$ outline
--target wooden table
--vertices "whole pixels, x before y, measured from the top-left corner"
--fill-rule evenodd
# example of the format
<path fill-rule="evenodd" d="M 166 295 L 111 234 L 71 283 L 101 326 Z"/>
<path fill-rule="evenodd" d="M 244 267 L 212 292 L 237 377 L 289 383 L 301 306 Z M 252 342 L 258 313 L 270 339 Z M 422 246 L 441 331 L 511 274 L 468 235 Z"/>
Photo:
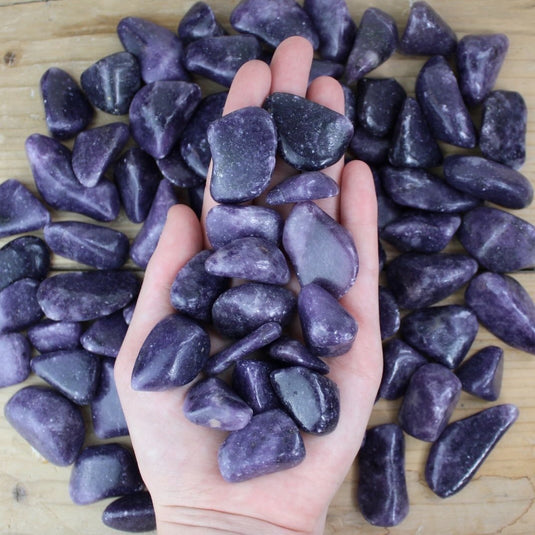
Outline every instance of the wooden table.
<path fill-rule="evenodd" d="M 12 178 L 19 179 L 36 192 L 24 151 L 24 141 L 32 132 L 47 133 L 38 83 L 42 74 L 51 65 L 62 67 L 76 77 L 96 59 L 122 49 L 114 30 L 121 17 L 131 15 L 145 17 L 173 29 L 193 1 L 99 0 L 0 0 L 0 181 Z M 326 534 L 390 534 L 535 534 L 535 357 L 506 347 L 505 370 L 501 399 L 497 403 L 515 403 L 520 409 L 519 419 L 491 454 L 468 487 L 449 499 L 439 499 L 427 487 L 422 473 L 429 445 L 410 437 L 406 438 L 406 469 L 411 509 L 404 523 L 389 530 L 369 526 L 358 511 L 354 499 L 356 475 L 352 469 L 329 509 Z M 0 416 L 0 533 L 13 535 L 58 534 L 92 535 L 116 532 L 102 525 L 100 518 L 107 501 L 90 506 L 76 506 L 70 502 L 67 487 L 70 469 L 56 467 L 38 457 L 24 440 Z M 436 0 L 432 5 L 459 34 L 503 32 L 510 37 L 510 49 L 496 87 L 521 92 L 526 101 L 531 120 L 535 115 L 535 4 L 526 0 Z M 372 74 L 380 76 L 395 76 L 413 95 L 414 77 L 424 60 L 396 55 Z M 369 5 L 384 9 L 396 18 L 400 31 L 404 28 L 410 2 L 376 0 L 370 3 L 359 0 L 350 0 L 348 4 L 356 20 Z M 399 402 L 378 401 L 370 425 L 395 421 Z M 528 159 L 521 171 L 535 182 L 535 122 L 528 123 Z M 452 419 L 467 416 L 489 405 L 464 393 Z M 220 20 L 227 24 L 229 12 L 238 2 L 211 0 L 211 4 Z M 482 327 L 470 353 L 486 345 L 499 342 Z M 513 275 L 535 296 L 535 277 L 532 271 Z M 122 215 L 112 225 L 133 237 L 138 229 Z M 73 269 L 76 264 L 57 257 L 53 261 L 54 270 Z M 0 406 L 4 405 L 19 385 L 0 390 Z M 535 224 L 535 208 L 531 207 L 518 214 Z M 54 214 L 55 219 L 72 218 L 72 214 Z M 96 124 L 106 121 L 102 114 L 98 114 Z M 26 383 L 38 383 L 33 376 Z M 449 302 L 459 301 L 455 295 Z"/>

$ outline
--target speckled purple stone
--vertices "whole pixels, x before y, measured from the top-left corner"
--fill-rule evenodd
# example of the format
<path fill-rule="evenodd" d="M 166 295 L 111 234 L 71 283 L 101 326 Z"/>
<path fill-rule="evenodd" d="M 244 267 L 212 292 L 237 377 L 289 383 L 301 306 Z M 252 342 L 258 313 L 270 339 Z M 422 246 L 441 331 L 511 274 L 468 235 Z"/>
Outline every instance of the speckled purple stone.
<path fill-rule="evenodd" d="M 284 335 L 269 346 L 269 356 L 276 361 L 281 362 L 288 365 L 305 367 L 315 372 L 326 375 L 329 371 L 329 366 L 321 359 L 310 353 L 306 347 L 301 342 Z"/>
<path fill-rule="evenodd" d="M 81 323 L 70 321 L 55 321 L 48 319 L 44 320 L 30 327 L 27 331 L 27 336 L 35 349 L 42 353 L 64 349 L 73 349 L 79 346 L 79 341 L 83 328 Z"/>
<path fill-rule="evenodd" d="M 184 15 L 179 23 L 177 32 L 181 41 L 186 44 L 201 38 L 212 36 L 224 35 L 226 31 L 217 20 L 216 16 L 211 6 L 202 1 L 197 1 L 192 5 Z"/>
<path fill-rule="evenodd" d="M 29 341 L 23 334 L 17 333 L 0 334 L 0 388 L 17 384 L 26 380 L 30 373 L 30 361 L 32 349 Z"/>
<path fill-rule="evenodd" d="M 22 330 L 35 324 L 40 320 L 43 315 L 43 311 L 38 300 L 38 289 L 40 285 L 40 281 L 30 278 L 23 278 L 12 283 L 0 291 L 0 334 Z"/>
<path fill-rule="evenodd" d="M 398 305 L 392 292 L 385 286 L 379 285 L 379 309 L 380 323 L 381 339 L 384 340 L 394 335 L 399 330 L 400 322 L 400 313 Z"/>
<path fill-rule="evenodd" d="M 150 494 L 146 491 L 139 491 L 119 498 L 111 502 L 104 510 L 102 516 L 103 524 L 117 530 L 129 532 L 146 532 L 156 530 L 156 521 L 153 504 Z"/>
<path fill-rule="evenodd" d="M 206 177 L 197 175 L 184 161 L 180 153 L 180 145 L 176 144 L 164 158 L 156 160 L 157 166 L 164 178 L 174 185 L 183 188 L 194 188 L 199 186 L 204 188 Z"/>
<path fill-rule="evenodd" d="M 321 76 L 329 76 L 338 79 L 343 75 L 344 71 L 344 65 L 327 60 L 317 59 L 313 59 L 310 70 L 308 82 L 310 83 L 317 78 Z"/>
<path fill-rule="evenodd" d="M 355 127 L 353 136 L 350 143 L 349 148 L 356 158 L 364 161 L 370 165 L 384 165 L 387 161 L 391 143 L 390 137 L 377 137 L 372 135 L 365 129 L 357 124 Z"/>
<path fill-rule="evenodd" d="M 98 355 L 109 357 L 116 357 L 124 339 L 128 327 L 124 319 L 122 309 L 110 315 L 96 320 L 85 330 L 80 339 L 80 343 L 86 350 Z"/>
<path fill-rule="evenodd" d="M 336 196 L 339 192 L 338 184 L 330 177 L 320 171 L 311 171 L 289 176 L 269 190 L 266 196 L 266 203 L 270 205 L 276 205 L 306 201 L 311 201 Z"/>

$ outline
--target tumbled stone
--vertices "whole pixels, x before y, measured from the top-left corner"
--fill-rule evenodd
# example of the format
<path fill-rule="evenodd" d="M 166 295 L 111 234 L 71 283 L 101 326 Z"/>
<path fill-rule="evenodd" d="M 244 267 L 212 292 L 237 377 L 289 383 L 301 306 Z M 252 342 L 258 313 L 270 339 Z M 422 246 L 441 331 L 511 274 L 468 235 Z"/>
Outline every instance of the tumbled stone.
<path fill-rule="evenodd" d="M 284 160 L 297 169 L 311 171 L 323 169 L 337 162 L 344 154 L 352 138 L 354 129 L 353 125 L 346 116 L 317 103 L 300 96 L 288 93 L 277 92 L 272 94 L 264 101 L 264 107 L 272 116 L 277 129 L 278 151 Z"/>
<path fill-rule="evenodd" d="M 139 63 L 134 55 L 127 52 L 117 52 L 100 59 L 81 73 L 81 85 L 89 100 L 96 108 L 113 115 L 126 115 L 133 98 L 141 86 L 141 75 Z"/>
<path fill-rule="evenodd" d="M 67 466 L 73 463 L 81 450 L 85 437 L 85 426 L 79 407 L 51 388 L 42 386 L 27 386 L 17 391 L 7 402 L 4 409 L 5 418 L 24 439 L 41 455 L 50 462 L 59 466 Z"/>
<path fill-rule="evenodd" d="M 371 7 L 365 10 L 361 17 L 354 42 L 346 63 L 345 77 L 348 84 L 354 83 L 386 61 L 394 52 L 398 43 L 398 33 L 395 21 L 389 14 L 377 8 Z"/>
<path fill-rule="evenodd" d="M 361 126 L 356 125 L 354 131 L 349 147 L 356 158 L 364 161 L 370 165 L 381 165 L 387 162 L 391 141 L 389 137 L 378 137 L 374 136 Z"/>
<path fill-rule="evenodd" d="M 533 187 L 528 179 L 521 173 L 503 164 L 475 155 L 462 155 L 458 154 L 446 157 L 443 164 L 444 178 L 453 187 L 475 197 L 492 202 L 501 206 L 513 209 L 518 209 L 526 207 L 533 201 Z"/>
<path fill-rule="evenodd" d="M 364 443 L 359 452 L 357 458 L 359 473 L 357 488 L 357 502 L 361 513 L 369 523 L 376 526 L 389 527 L 398 525 L 408 514 L 409 506 L 405 474 L 405 443 L 402 429 L 396 424 L 391 423 L 376 426 L 366 431 Z"/>
<path fill-rule="evenodd" d="M 298 428 L 291 418 L 280 409 L 273 409 L 253 416 L 249 424 L 240 430 L 230 433 L 219 449 L 218 460 L 220 471 L 224 479 L 231 482 L 238 482 L 286 469 L 296 466 L 302 462 L 305 456 L 305 448 Z"/>
<path fill-rule="evenodd" d="M 381 339 L 384 340 L 394 335 L 398 331 L 400 324 L 400 311 L 394 296 L 392 292 L 387 287 L 379 285 L 379 307 L 380 327 Z"/>
<path fill-rule="evenodd" d="M 120 122 L 115 122 L 81 132 L 76 136 L 73 148 L 72 157 L 72 165 L 74 173 L 81 184 L 87 187 L 93 187 L 100 181 L 106 171 L 119 155 L 126 144 L 130 136 L 128 125 Z"/>
<path fill-rule="evenodd" d="M 31 362 L 32 371 L 47 382 L 70 400 L 79 405 L 87 405 L 95 396 L 100 378 L 100 358 L 82 349 L 68 349 L 40 354 L 34 357 Z"/>
<path fill-rule="evenodd" d="M 481 103 L 493 88 L 509 47 L 509 38 L 504 34 L 487 34 L 483 35 L 465 35 L 459 41 L 456 53 L 456 62 L 460 89 L 463 96 L 468 105 L 475 105 Z"/>
<path fill-rule="evenodd" d="M 412 309 L 427 307 L 447 297 L 463 286 L 474 276 L 478 269 L 477 261 L 467 255 L 454 253 L 436 253 L 432 254 L 407 252 L 400 255 L 393 259 L 386 267 L 386 274 L 389 287 L 401 308 Z"/>
<path fill-rule="evenodd" d="M 188 44 L 193 41 L 206 37 L 224 35 L 226 31 L 217 20 L 213 9 L 206 2 L 198 1 L 192 5 L 184 15 L 179 23 L 177 32 L 180 39 L 184 44 Z"/>
<path fill-rule="evenodd" d="M 27 338 L 22 334 L 17 332 L 0 335 L 0 388 L 17 384 L 26 380 L 30 373 L 31 345 Z"/>
<path fill-rule="evenodd" d="M 294 268 L 301 286 L 313 283 L 320 285 L 330 292 L 337 298 L 343 296 L 355 282 L 359 268 L 358 254 L 351 235 L 348 231 L 313 202 L 307 201 L 295 205 L 285 222 L 283 233 L 283 242 L 284 248 Z"/>
<path fill-rule="evenodd" d="M 504 356 L 503 349 L 497 346 L 487 346 L 477 352 L 459 366 L 455 372 L 462 384 L 462 389 L 467 392 L 488 401 L 496 401 L 500 394 L 503 374 Z"/>
<path fill-rule="evenodd" d="M 27 329 L 27 335 L 34 348 L 41 353 L 49 352 L 64 349 L 73 349 L 79 346 L 79 340 L 82 333 L 82 324 L 78 322 L 68 321 L 55 321 L 48 319 L 43 320 Z"/>
<path fill-rule="evenodd" d="M 418 74 L 416 82 L 416 96 L 434 137 L 447 143 L 464 148 L 473 148 L 476 144 L 476 131 L 470 115 L 461 95 L 457 80 L 453 71 L 443 56 L 433 56 L 424 65 Z"/>
<path fill-rule="evenodd" d="M 101 269 L 118 269 L 127 261 L 129 247 L 129 239 L 124 233 L 114 229 L 80 221 L 59 221 L 50 223 L 44 227 L 44 237 L 47 244 L 55 254 Z"/>
<path fill-rule="evenodd" d="M 467 485 L 497 443 L 516 420 L 519 412 L 517 406 L 510 404 L 504 404 L 487 408 L 477 413 L 449 424 L 436 442 L 432 446 L 426 463 L 425 474 L 426 481 L 433 492 L 444 499 L 458 492 Z"/>
<path fill-rule="evenodd" d="M 527 108 L 524 98 L 516 91 L 494 91 L 483 101 L 482 119 L 479 145 L 483 156 L 516 169 L 520 168 L 525 163 L 526 153 L 527 118 Z"/>
<path fill-rule="evenodd" d="M 123 312 L 120 310 L 108 316 L 97 319 L 88 327 L 80 338 L 80 342 L 83 348 L 92 353 L 108 357 L 116 357 L 124 339 L 128 327 L 123 316 Z"/>
<path fill-rule="evenodd" d="M 402 337 L 409 345 L 435 361 L 450 369 L 456 368 L 465 357 L 476 337 L 479 327 L 476 315 L 467 307 L 459 305 L 444 305 L 415 310 L 405 316 L 401 322 L 400 333 Z"/>
<path fill-rule="evenodd" d="M 206 176 L 202 177 L 193 171 L 184 161 L 180 152 L 180 145 L 177 143 L 165 157 L 156 160 L 157 166 L 164 178 L 174 185 L 183 188 L 194 188 L 198 186 L 204 187 Z"/>
<path fill-rule="evenodd" d="M 399 422 L 404 431 L 418 439 L 430 442 L 435 442 L 446 426 L 458 402 L 461 391 L 461 382 L 454 373 L 446 367 L 436 363 L 428 363 L 419 367 L 412 375 L 405 393 L 398 415 Z"/>
<path fill-rule="evenodd" d="M 310 84 L 312 81 L 321 76 L 329 76 L 338 79 L 343 75 L 344 71 L 344 65 L 327 60 L 317 59 L 313 58 L 310 69 L 308 83 Z"/>
<path fill-rule="evenodd" d="M 465 293 L 465 299 L 467 304 L 474 312 L 481 323 L 493 334 L 511 346 L 535 355 L 535 305 L 529 293 L 524 289 L 520 283 L 511 277 L 489 272 L 485 272 L 475 277 L 469 285 Z"/>
<path fill-rule="evenodd" d="M 50 214 L 43 204 L 20 182 L 15 179 L 8 179 L 0 184 L 0 237 L 10 236 L 15 234 L 33 231 L 44 227 L 50 220 Z"/>
<path fill-rule="evenodd" d="M 303 287 L 298 297 L 298 312 L 306 344 L 310 351 L 317 356 L 332 357 L 341 355 L 349 351 L 357 334 L 358 326 L 354 319 L 340 304 L 335 297 L 318 285 L 311 283 Z"/>
<path fill-rule="evenodd" d="M 287 365 L 304 367 L 321 374 L 327 374 L 329 371 L 329 366 L 321 359 L 314 355 L 299 341 L 284 335 L 271 344 L 269 348 L 269 354 L 271 358 Z"/>
<path fill-rule="evenodd" d="M 44 314 L 37 297 L 40 281 L 30 278 L 23 278 L 12 283 L 0 291 L 0 334 L 10 332 L 19 331 L 31 326 L 39 321 Z"/>
<path fill-rule="evenodd" d="M 68 139 L 74 136 L 88 125 L 93 116 L 93 109 L 87 98 L 71 75 L 59 67 L 49 67 L 42 76 L 40 80 L 40 87 L 44 105 L 45 119 L 48 129 L 53 136 L 58 139 Z"/>
<path fill-rule="evenodd" d="M 342 82 L 341 85 L 343 91 L 344 97 L 344 113 L 349 120 L 354 124 L 356 120 L 356 96 L 352 88 L 350 88 L 347 84 Z"/>
<path fill-rule="evenodd" d="M 123 317 L 125 321 L 129 326 L 130 324 L 135 310 L 136 302 L 134 301 L 130 303 L 130 304 L 123 308 L 122 313 L 123 313 Z"/>
<path fill-rule="evenodd" d="M 111 497 L 121 496 L 142 490 L 143 484 L 134 456 L 127 448 L 117 443 L 108 443 L 88 446 L 82 450 L 73 467 L 69 483 L 69 495 L 74 503 L 80 505 L 90 504 L 103 499 Z"/>
<path fill-rule="evenodd" d="M 129 532 L 146 532 L 156 530 L 156 521 L 154 509 L 150 493 L 146 491 L 139 491 L 122 497 L 115 500 L 108 504 L 104 510 L 102 516 L 102 520 L 105 525 L 117 530 Z"/>
<path fill-rule="evenodd" d="M 40 285 L 37 294 L 38 301 L 46 316 L 50 319 L 58 321 L 66 320 L 71 321 L 87 321 L 108 315 L 124 307 L 137 295 L 140 284 L 136 275 L 130 272 L 114 270 L 96 270 L 92 271 L 76 271 L 57 274 L 44 280 Z"/>
<path fill-rule="evenodd" d="M 214 200 L 221 203 L 235 203 L 254 199 L 264 191 L 269 184 L 275 164 L 277 136 L 273 119 L 266 111 L 258 107 L 246 107 L 228 114 L 210 124 L 207 134 L 213 161 L 213 166 L 210 185 L 210 191 Z"/>
<path fill-rule="evenodd" d="M 339 192 L 338 184 L 330 177 L 321 171 L 311 171 L 289 176 L 269 190 L 266 196 L 266 203 L 270 205 L 276 205 L 314 200 L 336 196 Z"/>

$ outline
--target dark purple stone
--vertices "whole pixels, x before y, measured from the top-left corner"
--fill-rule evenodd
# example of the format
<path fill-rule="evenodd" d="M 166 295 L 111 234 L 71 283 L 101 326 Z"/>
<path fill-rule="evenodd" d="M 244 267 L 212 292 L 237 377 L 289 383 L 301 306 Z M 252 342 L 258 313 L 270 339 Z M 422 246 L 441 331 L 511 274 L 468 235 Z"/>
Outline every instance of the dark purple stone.
<path fill-rule="evenodd" d="M 82 349 L 67 349 L 36 355 L 31 362 L 31 368 L 34 373 L 46 381 L 66 397 L 78 405 L 86 405 L 94 398 L 100 379 L 100 358 Z"/>
<path fill-rule="evenodd" d="M 123 316 L 123 311 L 119 310 L 111 315 L 95 320 L 86 330 L 80 338 L 81 345 L 88 351 L 95 354 L 110 357 L 116 357 L 124 339 L 128 326 Z"/>
<path fill-rule="evenodd" d="M 309 75 L 309 83 L 315 79 L 321 76 L 329 76 L 338 79 L 343 75 L 344 71 L 344 65 L 327 60 L 317 59 L 313 59 L 312 62 Z"/>
<path fill-rule="evenodd" d="M 134 96 L 141 86 L 141 75 L 139 63 L 135 56 L 127 52 L 117 52 L 102 58 L 87 68 L 81 75 L 81 85 L 89 100 L 96 108 L 113 115 L 124 115 L 128 113 L 129 107 Z"/>
<path fill-rule="evenodd" d="M 342 88 L 344 95 L 344 99 L 345 109 L 344 113 L 349 120 L 354 124 L 356 120 L 356 96 L 352 88 L 350 88 L 346 83 L 341 83 Z"/>
<path fill-rule="evenodd" d="M 120 122 L 115 122 L 81 132 L 76 136 L 72 154 L 72 165 L 74 173 L 81 184 L 87 187 L 93 187 L 99 182 L 110 165 L 119 155 L 126 144 L 130 136 L 128 125 Z"/>
<path fill-rule="evenodd" d="M 206 3 L 202 1 L 197 1 L 192 5 L 184 15 L 179 23 L 177 32 L 180 39 L 184 44 L 206 37 L 224 35 L 226 31 L 217 20 L 213 9 Z"/>
<path fill-rule="evenodd" d="M 463 390 L 473 395 L 488 401 L 496 401 L 500 395 L 504 366 L 503 349 L 497 346 L 487 346 L 477 352 L 459 366 L 455 373 L 461 381 Z"/>
<path fill-rule="evenodd" d="M 38 301 L 46 316 L 50 319 L 58 321 L 87 321 L 108 315 L 124 307 L 137 295 L 140 284 L 139 280 L 135 274 L 126 271 L 112 270 L 95 270 L 93 271 L 76 271 L 57 274 L 44 280 L 40 285 L 37 294 Z"/>
<path fill-rule="evenodd" d="M 240 430 L 230 433 L 219 449 L 218 460 L 220 471 L 224 479 L 230 482 L 237 482 L 291 468 L 301 463 L 305 456 L 305 448 L 298 428 L 291 418 L 280 409 L 274 409 L 253 416 L 249 424 Z"/>
<path fill-rule="evenodd" d="M 34 348 L 41 353 L 45 353 L 65 349 L 74 349 L 79 346 L 79 340 L 82 333 L 82 326 L 80 322 L 66 321 L 56 321 L 46 319 L 28 328 L 27 335 Z"/>
<path fill-rule="evenodd" d="M 143 483 L 134 456 L 128 449 L 117 443 L 109 443 L 105 444 L 87 446 L 80 454 L 73 467 L 69 483 L 69 493 L 72 500 L 75 504 L 82 505 L 93 503 L 106 498 L 120 496 L 143 490 Z"/>
<path fill-rule="evenodd" d="M 0 334 L 10 332 L 21 330 L 31 326 L 39 321 L 44 314 L 37 297 L 40 281 L 30 278 L 23 278 L 12 283 L 0 291 Z"/>
<path fill-rule="evenodd" d="M 183 188 L 193 188 L 199 186 L 204 187 L 206 176 L 200 176 L 191 169 L 184 161 L 180 152 L 180 145 L 176 144 L 164 158 L 156 160 L 157 165 L 164 178 L 174 185 Z"/>
<path fill-rule="evenodd" d="M 360 511 L 366 520 L 372 525 L 386 527 L 396 526 L 406 517 L 409 511 L 409 501 L 407 491 L 405 475 L 405 445 L 403 431 L 398 425 L 392 423 L 379 425 L 367 430 L 364 442 L 357 456 L 359 475 L 357 490 L 357 500 Z"/>
<path fill-rule="evenodd" d="M 379 285 L 379 309 L 380 323 L 381 339 L 384 340 L 391 337 L 399 330 L 400 322 L 400 313 L 398 305 L 392 292 L 387 287 Z"/>
<path fill-rule="evenodd" d="M 4 409 L 5 418 L 24 439 L 48 461 L 59 466 L 67 466 L 73 463 L 81 450 L 85 437 L 85 431 L 84 422 L 79 407 L 51 388 L 40 386 L 27 386 L 17 391 L 7 402 Z"/>
<path fill-rule="evenodd" d="M 156 530 L 156 519 L 152 500 L 150 494 L 146 491 L 139 491 L 119 498 L 111 502 L 104 510 L 102 516 L 102 520 L 105 525 L 114 529 L 127 532 L 146 532 Z"/>
<path fill-rule="evenodd" d="M 60 221 L 47 224 L 44 229 L 44 237 L 47 244 L 55 254 L 101 269 L 117 269 L 123 266 L 128 257 L 129 245 L 128 237 L 123 233 L 114 229 L 80 221 Z"/>
<path fill-rule="evenodd" d="M 353 136 L 350 143 L 349 147 L 356 158 L 362 160 L 371 165 L 381 165 L 387 162 L 391 141 L 389 137 L 375 137 L 362 127 L 357 125 L 355 127 Z"/>
<path fill-rule="evenodd" d="M 93 116 L 94 111 L 86 96 L 71 75 L 59 67 L 51 67 L 41 76 L 40 86 L 44 107 L 46 124 L 52 136 L 58 139 L 69 139 L 87 127 Z"/>
<path fill-rule="evenodd" d="M 382 272 L 386 263 L 387 259 L 386 256 L 386 252 L 380 240 L 379 241 L 378 247 L 379 265 L 379 271 Z"/>
<path fill-rule="evenodd" d="M 433 56 L 424 65 L 417 76 L 416 85 L 416 96 L 431 130 L 435 138 L 456 146 L 467 148 L 474 148 L 477 140 L 475 128 L 468 110 L 464 102 L 454 73 L 443 56 Z"/>
<path fill-rule="evenodd" d="M 30 373 L 30 361 L 32 349 L 29 340 L 22 334 L 17 332 L 0 335 L 0 388 L 17 384 L 26 380 Z"/>
<path fill-rule="evenodd" d="M 100 221 L 111 221 L 117 218 L 120 207 L 119 195 L 114 184 L 106 180 L 102 181 L 94 187 L 89 188 L 80 184 L 72 169 L 71 160 L 71 153 L 69 149 L 56 140 L 39 134 L 33 134 L 27 138 L 25 148 L 37 189 L 43 198 L 49 205 L 58 210 L 77 212 L 83 214 Z"/>
<path fill-rule="evenodd" d="M 341 355 L 349 351 L 355 339 L 358 328 L 356 321 L 340 304 L 338 300 L 320 286 L 312 283 L 303 287 L 298 297 L 298 312 L 306 345 L 313 354 L 317 356 L 332 357 Z"/>
<path fill-rule="evenodd" d="M 401 216 L 404 210 L 402 206 L 392 200 L 383 187 L 381 178 L 381 174 L 375 167 L 371 167 L 377 199 L 378 217 L 378 226 L 379 230 L 383 229 L 388 223 L 397 219 Z"/>
<path fill-rule="evenodd" d="M 136 302 L 134 301 L 130 303 L 130 304 L 123 308 L 123 317 L 128 326 L 130 324 L 135 310 Z"/>
<path fill-rule="evenodd" d="M 0 184 L 0 237 L 10 236 L 15 234 L 33 231 L 44 227 L 50 220 L 50 214 L 44 206 L 22 183 L 15 179 L 8 179 Z"/>
<path fill-rule="evenodd" d="M 276 205 L 306 201 L 311 201 L 335 196 L 339 194 L 339 189 L 338 185 L 331 177 L 320 171 L 311 171 L 289 176 L 269 190 L 266 196 L 266 202 L 270 205 Z"/>
<path fill-rule="evenodd" d="M 535 305 L 529 293 L 524 289 L 520 283 L 511 277 L 495 273 L 485 272 L 475 277 L 469 285 L 465 293 L 465 299 L 467 304 L 474 312 L 481 323 L 493 334 L 511 346 L 535 355 Z"/>
<path fill-rule="evenodd" d="M 188 389 L 183 406 L 183 411 L 187 419 L 196 424 L 207 427 L 227 431 L 233 431 L 243 428 L 250 420 L 253 414 L 252 408 L 242 399 L 221 379 L 217 377 L 202 378 Z"/>
<path fill-rule="evenodd" d="M 283 336 L 269 346 L 269 354 L 271 358 L 287 365 L 305 367 L 315 372 L 326 375 L 329 371 L 329 367 L 325 362 L 308 351 L 308 349 L 300 342 L 287 336 Z"/>
<path fill-rule="evenodd" d="M 398 416 L 401 427 L 410 435 L 420 440 L 434 442 L 440 435 L 448 423 L 461 394 L 461 383 L 453 371 L 437 363 L 429 363 L 421 366 L 413 373 L 403 399 Z"/>
<path fill-rule="evenodd" d="M 467 485 L 491 451 L 500 439 L 516 420 L 519 412 L 517 407 L 511 404 L 504 404 L 487 408 L 475 414 L 452 423 L 447 427 L 431 448 L 427 461 L 425 471 L 425 477 L 429 486 L 434 493 L 443 498 L 449 497 L 458 492 Z"/>

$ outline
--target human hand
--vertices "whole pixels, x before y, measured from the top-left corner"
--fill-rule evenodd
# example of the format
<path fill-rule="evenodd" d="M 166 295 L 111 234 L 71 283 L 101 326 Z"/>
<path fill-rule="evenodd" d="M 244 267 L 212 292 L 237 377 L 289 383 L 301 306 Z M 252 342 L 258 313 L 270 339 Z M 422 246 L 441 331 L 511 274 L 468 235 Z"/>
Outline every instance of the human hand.
<path fill-rule="evenodd" d="M 173 311 L 169 297 L 170 288 L 179 269 L 207 244 L 203 228 L 194 213 L 184 204 L 171 207 L 157 248 L 147 268 L 133 317 L 115 366 L 116 383 L 141 474 L 152 497 L 160 534 L 174 533 L 293 534 L 323 534 L 328 507 L 346 475 L 360 446 L 381 379 L 382 359 L 378 307 L 378 253 L 376 196 L 371 172 L 363 162 L 353 161 L 345 165 L 340 161 L 324 171 L 340 184 L 340 196 L 317 202 L 323 209 L 349 230 L 358 249 L 360 265 L 357 281 L 340 302 L 359 324 L 358 334 L 351 350 L 344 355 L 329 359 L 330 377 L 338 386 L 340 394 L 340 418 L 336 429 L 326 436 L 303 436 L 306 458 L 296 467 L 238 483 L 228 483 L 221 477 L 217 463 L 217 452 L 225 433 L 192 424 L 183 414 L 182 406 L 188 386 L 157 392 L 134 391 L 129 384 L 135 360 L 143 341 L 157 322 Z M 283 91 L 301 95 L 343 113 L 344 99 L 341 87 L 333 78 L 320 77 L 307 86 L 313 51 L 310 45 L 304 38 L 292 37 L 283 42 L 276 51 L 270 66 L 260 61 L 249 62 L 240 69 L 229 91 L 224 114 L 246 106 L 260 106 L 271 92 Z M 291 171 L 283 162 L 277 164 L 274 180 L 279 180 Z M 215 203 L 210 197 L 208 180 L 202 218 Z"/>

